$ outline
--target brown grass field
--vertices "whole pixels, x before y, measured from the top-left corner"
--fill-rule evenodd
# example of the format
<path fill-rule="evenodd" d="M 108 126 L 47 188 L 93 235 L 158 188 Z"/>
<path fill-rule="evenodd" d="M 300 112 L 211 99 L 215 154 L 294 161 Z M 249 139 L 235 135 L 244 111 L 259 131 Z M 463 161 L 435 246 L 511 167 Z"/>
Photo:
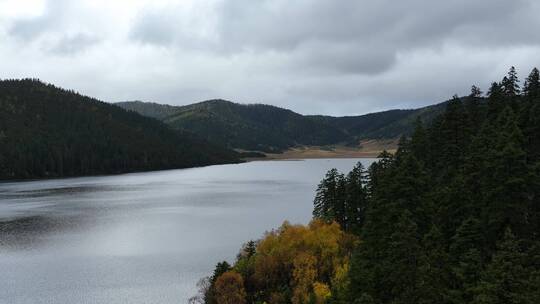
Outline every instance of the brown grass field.
<path fill-rule="evenodd" d="M 372 158 L 377 157 L 384 149 L 391 153 L 395 152 L 398 140 L 396 139 L 391 140 L 367 140 L 361 141 L 359 147 L 352 147 L 336 145 L 334 146 L 308 146 L 296 147 L 288 150 L 283 153 L 276 154 L 268 153 L 266 159 L 270 160 L 303 159 L 326 158 Z"/>

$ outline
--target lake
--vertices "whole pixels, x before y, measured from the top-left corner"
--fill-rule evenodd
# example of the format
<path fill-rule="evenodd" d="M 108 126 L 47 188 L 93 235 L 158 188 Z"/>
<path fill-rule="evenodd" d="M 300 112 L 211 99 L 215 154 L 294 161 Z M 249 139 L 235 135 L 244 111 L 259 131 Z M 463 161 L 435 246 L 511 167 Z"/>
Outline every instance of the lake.
<path fill-rule="evenodd" d="M 216 263 L 225 259 L 232 263 L 242 244 L 251 239 L 258 239 L 267 231 L 278 227 L 285 220 L 295 223 L 307 223 L 311 218 L 312 202 L 317 184 L 328 170 L 334 167 L 347 173 L 359 159 L 312 159 L 295 161 L 259 161 L 240 164 L 106 176 L 5 183 L 0 184 L 0 303 L 18 304 L 23 303 L 184 303 L 196 293 L 196 283 L 201 277 L 210 275 Z M 367 167 L 374 159 L 360 159 Z"/>

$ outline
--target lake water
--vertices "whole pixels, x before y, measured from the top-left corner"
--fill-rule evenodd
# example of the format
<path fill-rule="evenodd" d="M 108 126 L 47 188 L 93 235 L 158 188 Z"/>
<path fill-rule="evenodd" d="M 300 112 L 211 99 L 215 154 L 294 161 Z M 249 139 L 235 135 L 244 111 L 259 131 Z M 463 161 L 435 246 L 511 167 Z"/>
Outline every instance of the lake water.
<path fill-rule="evenodd" d="M 186 303 L 188 298 L 195 294 L 198 279 L 211 273 L 215 264 L 223 260 L 233 261 L 242 243 L 251 239 L 258 239 L 267 231 L 277 227 L 285 220 L 295 223 L 308 223 L 311 217 L 312 201 L 316 186 L 327 170 L 334 167 L 348 172 L 358 159 L 318 159 L 298 161 L 263 161 L 188 169 L 106 176 L 9 183 L 0 183 L 0 303 L 19 304 L 26 303 Z M 374 160 L 361 159 L 365 166 Z"/>

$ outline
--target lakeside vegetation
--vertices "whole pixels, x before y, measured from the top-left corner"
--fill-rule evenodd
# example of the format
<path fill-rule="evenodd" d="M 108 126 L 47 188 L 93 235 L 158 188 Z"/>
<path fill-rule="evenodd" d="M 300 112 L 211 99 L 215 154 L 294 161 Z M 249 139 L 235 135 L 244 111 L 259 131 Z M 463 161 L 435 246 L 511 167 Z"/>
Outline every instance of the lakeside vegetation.
<path fill-rule="evenodd" d="M 363 303 L 432 303 L 473 304 L 540 303 L 540 151 L 540 73 L 535 67 L 521 87 L 515 69 L 511 68 L 503 80 L 492 84 L 485 99 L 479 88 L 473 85 L 470 97 L 463 100 L 455 96 L 447 105 L 446 111 L 427 126 L 420 120 L 416 120 L 414 133 L 409 137 L 402 137 L 396 154 L 382 153 L 377 161 L 367 169 L 358 164 L 346 176 L 335 169 L 329 171 L 319 185 L 314 199 L 313 222 L 307 226 L 286 224 L 257 241 L 249 241 L 242 249 L 233 265 L 223 262 L 218 264 L 212 276 L 204 279 L 199 283 L 200 293 L 190 302 L 211 304 L 238 303 Z"/>
<path fill-rule="evenodd" d="M 140 115 L 113 105 L 44 83 L 34 79 L 0 81 L 0 180 L 105 174 L 189 167 L 224 163 L 239 162 L 239 155 L 235 152 L 214 144 L 208 143 L 187 132 L 175 131 L 157 120 Z"/>

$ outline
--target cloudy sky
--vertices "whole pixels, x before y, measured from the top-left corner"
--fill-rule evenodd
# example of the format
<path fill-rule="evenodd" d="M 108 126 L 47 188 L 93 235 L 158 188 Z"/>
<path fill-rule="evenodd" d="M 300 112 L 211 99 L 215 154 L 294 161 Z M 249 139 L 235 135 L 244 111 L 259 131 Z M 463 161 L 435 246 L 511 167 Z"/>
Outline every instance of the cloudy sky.
<path fill-rule="evenodd" d="M 301 113 L 358 114 L 393 108 L 410 108 L 434 103 L 448 98 L 455 94 L 466 94 L 473 83 L 485 89 L 491 81 L 500 79 L 511 65 L 515 65 L 521 77 L 525 77 L 533 66 L 540 66 L 540 0 L 456 0 L 448 1 L 420 0 L 350 0 L 331 1 L 327 0 L 177 0 L 0 0 L 0 78 L 32 77 L 108 101 L 139 100 L 173 104 L 185 104 L 213 98 L 222 98 L 245 103 L 266 103 L 292 109 Z"/>

